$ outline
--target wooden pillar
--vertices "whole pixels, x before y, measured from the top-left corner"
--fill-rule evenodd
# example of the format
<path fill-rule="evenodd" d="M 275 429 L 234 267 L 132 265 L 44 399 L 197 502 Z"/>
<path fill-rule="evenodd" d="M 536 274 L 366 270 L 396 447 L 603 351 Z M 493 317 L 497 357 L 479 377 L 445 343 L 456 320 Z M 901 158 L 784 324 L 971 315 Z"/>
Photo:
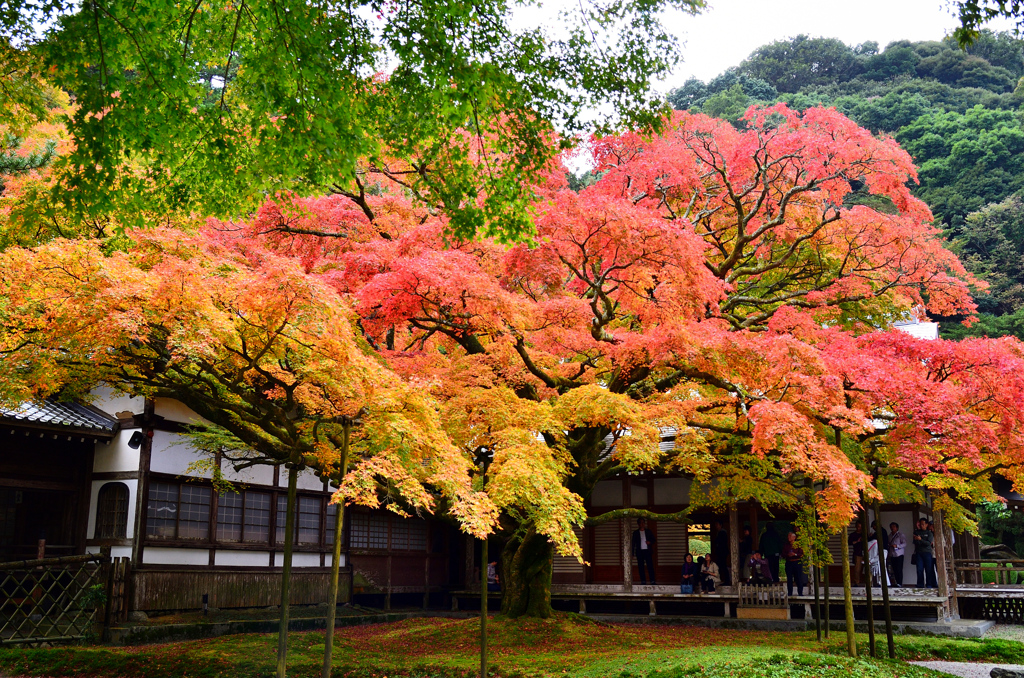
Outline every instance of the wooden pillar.
<path fill-rule="evenodd" d="M 936 572 L 939 595 L 947 601 L 944 607 L 949 618 L 959 619 L 958 603 L 956 597 L 956 586 L 953 574 L 952 537 L 944 523 L 941 510 L 934 510 L 933 520 L 935 531 L 935 542 L 934 547 Z"/>
<path fill-rule="evenodd" d="M 729 554 L 730 584 L 735 588 L 738 584 L 740 575 L 739 556 L 739 521 L 737 505 L 734 503 L 729 505 Z"/>
<path fill-rule="evenodd" d="M 631 568 L 632 556 L 631 552 L 632 522 L 629 518 L 622 518 L 620 521 L 620 535 L 622 546 L 623 584 L 623 590 L 628 593 L 632 591 L 632 575 Z M 631 508 L 631 477 L 627 474 L 623 474 L 622 482 L 623 486 L 623 508 Z"/>
<path fill-rule="evenodd" d="M 752 541 L 752 545 L 756 548 L 757 546 L 759 529 L 758 522 L 758 504 L 754 501 L 750 501 L 748 504 L 748 517 Z"/>

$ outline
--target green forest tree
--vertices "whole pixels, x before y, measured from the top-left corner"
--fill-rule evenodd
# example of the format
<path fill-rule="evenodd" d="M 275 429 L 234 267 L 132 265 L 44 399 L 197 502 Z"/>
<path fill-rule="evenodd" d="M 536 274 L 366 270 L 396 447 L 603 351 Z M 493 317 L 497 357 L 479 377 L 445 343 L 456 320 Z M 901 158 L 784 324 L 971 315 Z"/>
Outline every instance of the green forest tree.
<path fill-rule="evenodd" d="M 270 193 L 286 189 L 301 194 L 340 193 L 365 198 L 364 172 L 368 167 L 401 182 L 420 199 L 451 214 L 451 233 L 466 237 L 480 232 L 514 240 L 531 229 L 526 207 L 533 176 L 590 124 L 580 114 L 603 105 L 613 112 L 604 122 L 654 126 L 664 111 L 650 84 L 679 61 L 678 44 L 661 23 L 662 8 L 699 11 L 703 0 L 625 0 L 610 4 L 585 1 L 563 11 L 555 33 L 517 21 L 514 14 L 525 2 L 506 0 L 462 2 L 349 2 L 282 0 L 217 4 L 147 0 L 99 0 L 81 5 L 60 0 L 13 0 L 5 5 L 0 41 L 28 64 L 41 64 L 54 85 L 76 94 L 76 107 L 67 124 L 74 150 L 59 161 L 58 195 L 76 215 L 137 215 L 138 224 L 168 212 L 237 216 L 251 211 Z M 39 39 L 34 27 L 51 26 Z"/>

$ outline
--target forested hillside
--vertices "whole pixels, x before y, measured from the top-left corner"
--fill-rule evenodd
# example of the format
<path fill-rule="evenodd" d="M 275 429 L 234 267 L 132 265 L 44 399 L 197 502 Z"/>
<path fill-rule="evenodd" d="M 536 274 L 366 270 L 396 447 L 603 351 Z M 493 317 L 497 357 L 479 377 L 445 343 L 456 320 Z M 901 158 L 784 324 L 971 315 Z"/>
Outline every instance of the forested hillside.
<path fill-rule="evenodd" d="M 667 96 L 675 108 L 699 110 L 742 126 L 742 115 L 751 104 L 783 101 L 800 110 L 818 104 L 833 106 L 874 133 L 891 135 L 911 154 L 921 171 L 915 193 L 931 207 L 938 225 L 946 231 L 949 247 L 958 253 L 970 270 L 991 283 L 990 292 L 976 295 L 982 320 L 968 331 L 952 317 L 943 323 L 944 336 L 1013 334 L 1024 339 L 1024 153 L 1024 41 L 1005 33 L 982 32 L 975 44 L 963 51 L 953 40 L 890 43 L 883 50 L 873 41 L 852 47 L 835 39 L 801 36 L 759 47 L 745 61 L 706 83 L 693 78 Z"/>

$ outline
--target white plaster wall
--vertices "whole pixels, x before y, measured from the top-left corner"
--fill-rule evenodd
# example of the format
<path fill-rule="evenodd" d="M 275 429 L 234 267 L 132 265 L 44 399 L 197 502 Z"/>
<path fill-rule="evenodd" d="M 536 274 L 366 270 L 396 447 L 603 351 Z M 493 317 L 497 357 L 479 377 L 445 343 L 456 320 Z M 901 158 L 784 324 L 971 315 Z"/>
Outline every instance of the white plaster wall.
<path fill-rule="evenodd" d="M 215 554 L 215 566 L 235 566 L 264 567 L 268 567 L 270 552 L 268 551 L 217 550 Z"/>
<path fill-rule="evenodd" d="M 102 386 L 93 390 L 92 394 L 95 398 L 91 404 L 112 416 L 122 412 L 130 412 L 134 414 L 143 414 L 145 399 L 141 397 L 134 397 L 119 393 L 108 387 Z"/>
<path fill-rule="evenodd" d="M 311 469 L 305 469 L 298 474 L 297 481 L 297 489 L 323 491 L 323 480 L 317 476 Z M 287 474 L 283 474 L 286 483 L 287 481 Z"/>
<path fill-rule="evenodd" d="M 211 423 L 177 400 L 165 398 L 154 398 L 154 413 L 170 421 L 189 424 L 206 423 Z"/>
<path fill-rule="evenodd" d="M 150 467 L 153 472 L 165 473 L 179 475 L 190 475 L 210 478 L 212 474 L 208 469 L 201 474 L 187 472 L 188 465 L 203 458 L 203 454 L 188 445 L 183 437 L 173 433 L 162 431 L 155 431 L 153 440 Z"/>
<path fill-rule="evenodd" d="M 648 488 L 645 482 L 642 484 L 635 481 L 630 482 L 630 488 L 631 506 L 646 506 L 648 503 Z"/>
<path fill-rule="evenodd" d="M 140 454 L 140 449 L 133 449 L 128 446 L 129 439 L 139 429 L 126 429 L 118 432 L 114 438 L 108 443 L 96 443 L 93 469 L 94 473 L 135 471 L 139 470 Z"/>
<path fill-rule="evenodd" d="M 669 505 L 688 504 L 691 481 L 686 478 L 654 478 L 654 503 L 657 505 Z"/>
<path fill-rule="evenodd" d="M 119 482 L 125 484 L 129 490 L 127 527 L 126 538 L 130 539 L 134 538 L 135 515 L 137 502 L 138 481 L 136 479 L 116 480 L 93 480 L 90 490 L 90 496 L 89 515 L 87 529 L 87 539 L 95 539 L 95 533 L 98 495 L 101 487 L 110 482 Z"/>
<path fill-rule="evenodd" d="M 260 465 L 247 468 L 236 472 L 229 462 L 224 461 L 222 464 L 222 471 L 226 479 L 233 482 L 248 484 L 273 485 L 273 467 L 266 465 Z"/>
<path fill-rule="evenodd" d="M 618 479 L 603 481 L 597 483 L 591 495 L 591 506 L 612 506 L 621 507 L 623 500 L 622 481 Z"/>
<path fill-rule="evenodd" d="M 120 557 L 125 557 L 130 558 L 132 554 L 132 547 L 128 546 L 113 546 L 111 549 L 111 557 L 115 558 Z M 100 553 L 102 546 L 86 546 L 86 553 L 93 554 Z"/>
<path fill-rule="evenodd" d="M 293 567 L 320 567 L 320 555 L 308 553 L 293 553 L 292 563 Z M 275 553 L 275 566 L 279 567 L 283 566 L 283 553 Z"/>
<path fill-rule="evenodd" d="M 205 549 L 154 547 L 146 546 L 143 551 L 142 563 L 151 564 L 174 565 L 209 565 L 209 551 Z"/>

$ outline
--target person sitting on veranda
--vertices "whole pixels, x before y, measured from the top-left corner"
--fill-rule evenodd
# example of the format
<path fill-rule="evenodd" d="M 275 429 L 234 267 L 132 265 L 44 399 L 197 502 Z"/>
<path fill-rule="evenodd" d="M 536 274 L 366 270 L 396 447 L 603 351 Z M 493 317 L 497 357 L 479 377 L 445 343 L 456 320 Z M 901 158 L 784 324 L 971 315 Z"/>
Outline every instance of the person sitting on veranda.
<path fill-rule="evenodd" d="M 716 585 L 720 584 L 721 580 L 718 566 L 710 555 L 705 558 L 701 568 L 701 579 L 700 577 L 701 594 L 708 593 L 714 593 Z"/>
<path fill-rule="evenodd" d="M 763 558 L 759 550 L 755 550 L 751 555 L 748 563 L 751 574 L 749 584 L 761 585 L 773 583 L 773 579 L 770 571 L 768 561 Z"/>
<path fill-rule="evenodd" d="M 685 594 L 694 592 L 697 585 L 697 581 L 700 571 L 694 562 L 692 554 L 687 553 L 682 566 L 681 583 L 681 593 Z"/>
<path fill-rule="evenodd" d="M 497 570 L 497 561 L 494 561 L 487 564 L 487 587 L 488 591 L 501 591 L 500 582 Z"/>

